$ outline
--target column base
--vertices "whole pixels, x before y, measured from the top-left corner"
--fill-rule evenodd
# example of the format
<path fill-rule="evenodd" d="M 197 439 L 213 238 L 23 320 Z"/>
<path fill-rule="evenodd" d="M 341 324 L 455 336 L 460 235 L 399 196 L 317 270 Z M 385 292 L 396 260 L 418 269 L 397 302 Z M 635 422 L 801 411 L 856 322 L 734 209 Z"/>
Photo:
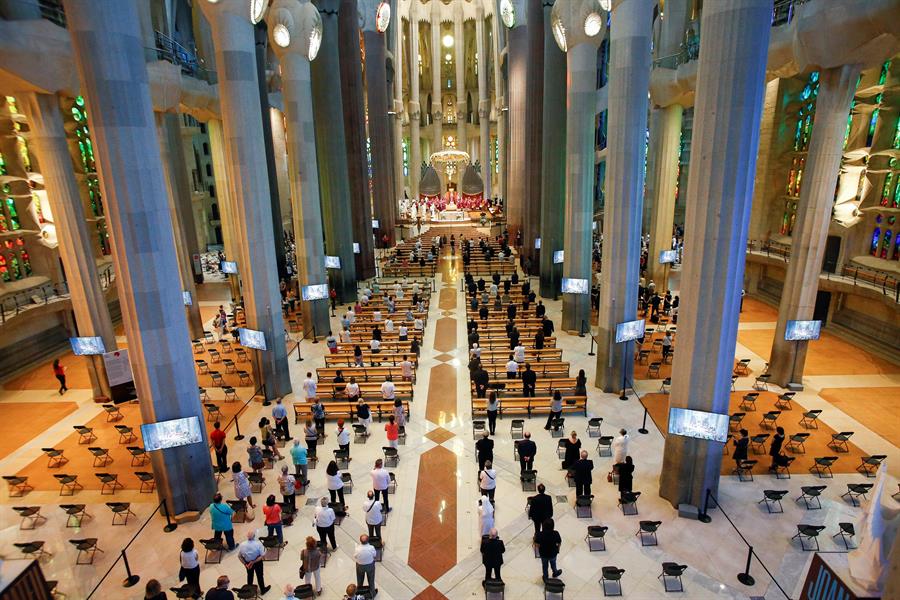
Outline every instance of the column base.
<path fill-rule="evenodd" d="M 788 390 L 797 392 L 805 390 L 803 384 L 790 382 L 785 386 Z"/>

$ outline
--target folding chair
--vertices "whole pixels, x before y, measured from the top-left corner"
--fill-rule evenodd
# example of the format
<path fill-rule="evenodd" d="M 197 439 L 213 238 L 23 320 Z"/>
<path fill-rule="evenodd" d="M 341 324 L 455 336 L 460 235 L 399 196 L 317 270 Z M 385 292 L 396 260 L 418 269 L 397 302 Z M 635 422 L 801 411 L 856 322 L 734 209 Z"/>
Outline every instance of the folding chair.
<path fill-rule="evenodd" d="M 76 425 L 72 427 L 79 434 L 79 444 L 85 444 L 90 443 L 96 439 L 96 436 L 93 432 L 93 428 L 88 427 L 84 425 Z"/>
<path fill-rule="evenodd" d="M 791 452 L 803 454 L 806 452 L 804 443 L 811 434 L 802 431 L 801 433 L 792 434 L 788 439 L 788 443 L 786 444 L 785 448 Z"/>
<path fill-rule="evenodd" d="M 684 590 L 681 576 L 687 568 L 687 565 L 682 565 L 671 562 L 662 562 L 662 572 L 658 577 L 658 579 L 662 578 L 665 592 L 683 592 Z M 668 586 L 671 579 L 677 582 L 678 586 L 677 588 Z"/>
<path fill-rule="evenodd" d="M 341 477 L 343 484 L 344 493 L 348 494 L 352 493 L 353 489 L 353 482 L 351 473 L 347 472 L 342 472 Z"/>
<path fill-rule="evenodd" d="M 781 501 L 789 492 L 788 490 L 772 490 L 768 489 L 763 492 L 765 497 L 757 503 L 765 503 L 767 509 L 769 514 L 776 513 L 784 513 Z M 773 511 L 772 508 L 776 503 L 779 507 L 779 511 Z"/>
<path fill-rule="evenodd" d="M 796 500 L 796 502 L 803 500 L 806 506 L 807 510 L 817 510 L 822 508 L 820 498 L 821 494 L 828 486 L 820 485 L 822 486 L 801 486 L 801 495 Z M 815 501 L 815 507 L 809 503 L 813 500 Z"/>
<path fill-rule="evenodd" d="M 265 549 L 265 553 L 262 560 L 266 562 L 278 561 L 280 558 L 282 548 L 287 544 L 283 541 L 279 543 L 278 538 L 275 534 L 271 536 L 261 536 L 259 539 Z"/>
<path fill-rule="evenodd" d="M 36 541 L 22 542 L 14 542 L 13 546 L 20 550 L 24 558 L 31 558 L 40 561 L 46 557 L 50 557 L 53 555 L 45 550 L 44 549 L 45 541 L 41 540 L 34 540 Z"/>
<path fill-rule="evenodd" d="M 750 371 L 749 366 L 752 359 L 740 359 L 736 364 L 734 370 L 734 374 L 738 375 L 743 376 L 749 375 Z"/>
<path fill-rule="evenodd" d="M 349 468 L 350 457 L 349 454 L 349 450 L 335 449 L 333 451 L 334 459 L 339 469 L 344 469 Z"/>
<path fill-rule="evenodd" d="M 758 391 L 768 391 L 768 383 L 771 378 L 771 374 L 767 373 L 764 373 L 758 376 L 757 376 L 753 385 L 753 388 Z"/>
<path fill-rule="evenodd" d="M 785 392 L 778 396 L 775 402 L 775 406 L 780 409 L 785 410 L 792 410 L 791 400 L 795 396 L 795 392 Z"/>
<path fill-rule="evenodd" d="M 212 384 L 217 387 L 225 387 L 226 383 L 220 372 L 211 370 L 210 369 L 209 374 L 211 377 Z"/>
<path fill-rule="evenodd" d="M 731 414 L 729 418 L 729 431 L 738 431 L 741 429 L 741 425 L 746 413 L 740 412 L 736 412 Z"/>
<path fill-rule="evenodd" d="M 75 546 L 78 551 L 78 554 L 76 558 L 76 565 L 92 564 L 95 556 L 97 552 L 103 552 L 97 545 L 98 540 L 95 538 L 87 538 L 83 539 L 77 539 L 69 540 L 70 543 Z M 85 560 L 85 556 L 88 558 Z"/>
<path fill-rule="evenodd" d="M 665 377 L 661 382 L 660 389 L 660 393 L 668 394 L 670 390 L 671 384 L 671 377 Z"/>
<path fill-rule="evenodd" d="M 866 483 L 849 483 L 847 486 L 847 492 L 841 495 L 842 498 L 848 498 L 851 503 L 855 506 L 860 506 L 859 497 L 866 499 L 866 494 L 871 491 L 874 484 Z"/>
<path fill-rule="evenodd" d="M 638 364 L 647 364 L 649 359 L 650 351 L 648 350 L 639 350 L 638 357 Z"/>
<path fill-rule="evenodd" d="M 744 410 L 751 411 L 756 411 L 756 402 L 759 396 L 759 392 L 749 392 L 742 397 L 740 404 L 740 408 Z"/>
<path fill-rule="evenodd" d="M 563 600 L 564 595 L 565 583 L 556 578 L 551 578 L 544 581 L 544 600 L 548 600 L 556 598 Z"/>
<path fill-rule="evenodd" d="M 486 430 L 485 421 L 483 420 L 473 420 L 472 424 L 473 426 L 473 439 L 480 439 Z"/>
<path fill-rule="evenodd" d="M 233 360 L 228 358 L 223 358 L 222 363 L 226 369 L 226 373 L 236 373 L 236 368 L 235 364 Z"/>
<path fill-rule="evenodd" d="M 614 566 L 603 566 L 601 572 L 601 578 L 600 582 L 603 590 L 604 596 L 622 596 L 622 589 L 621 580 L 622 576 L 625 572 L 625 570 Z M 607 586 L 607 582 L 616 583 L 616 593 L 609 593 Z"/>
<path fill-rule="evenodd" d="M 238 362 L 248 362 L 249 358 L 246 352 L 243 348 L 238 347 L 235 350 L 236 357 Z"/>
<path fill-rule="evenodd" d="M 88 450 L 93 456 L 93 460 L 92 467 L 104 467 L 113 462 L 112 458 L 109 454 L 109 450 L 101 447 L 89 447 Z"/>
<path fill-rule="evenodd" d="M 36 528 L 41 522 L 45 522 L 47 518 L 40 514 L 41 506 L 13 506 L 12 508 L 22 519 L 19 529 L 22 530 L 31 530 Z"/>
<path fill-rule="evenodd" d="M 821 409 L 804 412 L 799 424 L 804 427 L 808 429 L 818 429 L 818 419 L 822 411 Z"/>
<path fill-rule="evenodd" d="M 225 385 L 227 386 L 222 386 L 222 390 L 224 394 L 224 402 L 230 402 L 235 401 L 238 399 L 236 391 L 234 387 Z"/>
<path fill-rule="evenodd" d="M 209 401 L 210 399 L 206 389 L 198 386 L 198 392 L 199 398 L 201 401 Z"/>
<path fill-rule="evenodd" d="M 82 504 L 61 504 L 60 507 L 67 515 L 65 528 L 80 528 L 84 519 L 90 519 L 93 517 L 86 512 L 86 505 Z"/>
<path fill-rule="evenodd" d="M 510 427 L 510 431 L 511 439 L 516 440 L 523 439 L 524 435 L 524 419 L 512 419 Z"/>
<path fill-rule="evenodd" d="M 825 457 L 816 457 L 814 460 L 814 466 L 810 468 L 810 472 L 817 474 L 821 478 L 833 478 L 833 472 L 831 468 L 834 463 L 839 459 L 835 456 L 827 456 Z"/>
<path fill-rule="evenodd" d="M 558 438 L 562 437 L 564 428 L 565 418 L 556 418 L 551 421 L 551 438 Z"/>
<path fill-rule="evenodd" d="M 854 549 L 855 545 L 851 547 L 850 542 L 855 535 L 855 528 L 852 522 L 838 522 L 839 530 L 832 538 L 840 536 L 847 550 Z"/>
<path fill-rule="evenodd" d="M 231 353 L 233 352 L 233 348 L 230 342 L 226 340 L 222 340 L 220 343 L 222 353 Z"/>
<path fill-rule="evenodd" d="M 217 405 L 212 403 L 205 403 L 204 406 L 207 412 L 207 421 L 218 421 L 223 419 L 223 415 Z"/>
<path fill-rule="evenodd" d="M 382 448 L 384 455 L 384 467 L 396 467 L 399 462 L 399 455 L 397 449 L 390 447 L 384 447 Z"/>
<path fill-rule="evenodd" d="M 111 404 L 104 404 L 103 407 L 107 414 L 107 422 L 114 422 L 122 419 L 124 417 L 117 405 Z"/>
<path fill-rule="evenodd" d="M 79 483 L 77 481 L 78 476 L 69 474 L 55 474 L 53 477 L 57 479 L 61 486 L 59 496 L 72 496 L 77 491 L 83 489 L 83 486 Z"/>
<path fill-rule="evenodd" d="M 126 448 L 132 456 L 131 466 L 136 467 L 143 466 L 149 462 L 149 457 L 144 449 L 144 448 L 136 446 L 128 446 Z"/>
<path fill-rule="evenodd" d="M 353 424 L 354 438 L 354 443 L 365 443 L 369 436 L 369 434 L 365 426 L 360 424 Z"/>
<path fill-rule="evenodd" d="M 27 483 L 28 477 L 23 477 L 15 475 L 8 475 L 1 478 L 6 481 L 9 489 L 9 497 L 21 497 L 35 488 Z"/>
<path fill-rule="evenodd" d="M 64 450 L 49 447 L 41 449 L 48 458 L 48 468 L 59 468 L 69 460 L 64 455 Z"/>
<path fill-rule="evenodd" d="M 239 377 L 239 384 L 247 386 L 252 385 L 252 380 L 248 372 L 244 370 L 236 370 Z"/>
<path fill-rule="evenodd" d="M 601 433 L 601 426 L 604 419 L 597 417 L 588 419 L 587 430 L 587 434 L 589 438 L 600 437 Z"/>
<path fill-rule="evenodd" d="M 576 518 L 585 518 L 589 519 L 592 518 L 592 500 L 593 496 L 577 496 L 575 502 L 576 514 Z"/>
<path fill-rule="evenodd" d="M 658 527 L 662 524 L 661 521 L 657 521 L 641 520 L 639 523 L 639 529 L 635 535 L 640 536 L 641 546 L 654 546 L 658 545 L 657 534 Z M 648 539 L 652 541 L 649 542 L 645 541 Z"/>
<path fill-rule="evenodd" d="M 100 495 L 114 495 L 118 489 L 124 488 L 122 484 L 118 482 L 118 474 L 104 473 L 96 473 L 95 475 L 101 483 Z"/>
<path fill-rule="evenodd" d="M 143 471 L 134 472 L 140 481 L 139 493 L 152 493 L 155 489 L 155 479 L 152 473 Z"/>
<path fill-rule="evenodd" d="M 566 441 L 568 440 L 563 439 L 559 439 L 557 447 L 557 455 L 559 459 L 563 459 L 565 457 Z"/>
<path fill-rule="evenodd" d="M 754 454 L 764 454 L 766 450 L 764 445 L 770 436 L 767 432 L 762 434 L 757 434 L 750 437 L 750 448 Z"/>
<path fill-rule="evenodd" d="M 192 341 L 193 349 L 194 353 L 198 354 L 202 354 L 205 350 L 202 341 L 198 340 L 194 340 Z"/>
<path fill-rule="evenodd" d="M 222 557 L 226 550 L 226 548 L 222 541 L 214 538 L 202 539 L 199 540 L 205 551 L 204 564 L 220 564 Z"/>
<path fill-rule="evenodd" d="M 875 477 L 880 464 L 888 457 L 885 455 L 873 455 L 871 456 L 865 456 L 861 458 L 861 464 L 856 470 L 868 477 Z"/>
<path fill-rule="evenodd" d="M 526 470 L 520 474 L 520 479 L 522 491 L 536 491 L 536 480 L 537 470 Z"/>
<path fill-rule="evenodd" d="M 832 440 L 828 445 L 833 448 L 837 452 L 849 452 L 849 446 L 848 442 L 855 432 L 851 431 L 844 431 L 842 432 L 832 434 Z"/>
<path fill-rule="evenodd" d="M 807 547 L 806 542 L 812 540 L 815 544 L 815 551 L 819 551 L 819 545 L 817 539 L 818 535 L 827 527 L 823 525 L 797 524 L 798 533 L 790 539 L 799 539 L 801 545 L 801 549 L 805 551 L 810 551 L 814 549 L 811 547 Z"/>
<path fill-rule="evenodd" d="M 659 378 L 660 374 L 661 362 L 659 361 L 655 361 L 650 363 L 647 373 L 648 378 Z"/>
<path fill-rule="evenodd" d="M 128 517 L 136 515 L 130 509 L 130 503 L 126 502 L 106 502 L 112 513 L 112 525 L 127 525 Z"/>
<path fill-rule="evenodd" d="M 608 526 L 588 526 L 585 538 L 588 545 L 589 552 L 598 551 L 606 551 L 605 540 L 605 535 L 608 530 Z M 594 543 L 599 544 L 600 548 L 595 548 Z"/>
<path fill-rule="evenodd" d="M 207 344 L 214 344 L 216 340 L 213 333 L 208 331 L 204 331 L 204 339 Z"/>
<path fill-rule="evenodd" d="M 598 440 L 597 450 L 599 456 L 612 456 L 612 452 L 611 447 L 613 440 L 613 436 L 601 436 Z"/>
<path fill-rule="evenodd" d="M 621 508 L 624 515 L 637 515 L 638 511 L 636 503 L 642 492 L 637 492 L 623 492 L 620 497 L 617 503 Z"/>
<path fill-rule="evenodd" d="M 217 350 L 210 348 L 208 352 L 210 356 L 210 362 L 213 363 L 218 363 L 222 361 L 221 356 Z"/>
<path fill-rule="evenodd" d="M 265 477 L 260 473 L 256 472 L 252 472 L 248 474 L 248 478 L 250 485 L 252 493 L 261 493 L 265 482 Z"/>
<path fill-rule="evenodd" d="M 200 374 L 209 374 L 209 369 L 208 364 L 205 360 L 201 359 L 195 359 L 195 364 Z"/>
<path fill-rule="evenodd" d="M 782 412 L 778 410 L 769 411 L 764 413 L 763 417 L 758 426 L 769 429 L 774 429 L 777 425 L 777 420 L 781 413 Z"/>
<path fill-rule="evenodd" d="M 741 461 L 732 472 L 739 477 L 739 482 L 754 482 L 752 470 L 758 462 L 757 460 L 750 459 Z"/>
<path fill-rule="evenodd" d="M 116 425 L 115 428 L 119 435 L 119 444 L 127 444 L 137 439 L 137 437 L 134 433 L 132 427 L 124 425 Z"/>
<path fill-rule="evenodd" d="M 789 470 L 790 466 L 794 461 L 796 457 L 792 457 L 780 456 L 781 461 L 780 463 L 777 459 L 774 472 L 777 479 L 791 479 L 791 475 Z"/>

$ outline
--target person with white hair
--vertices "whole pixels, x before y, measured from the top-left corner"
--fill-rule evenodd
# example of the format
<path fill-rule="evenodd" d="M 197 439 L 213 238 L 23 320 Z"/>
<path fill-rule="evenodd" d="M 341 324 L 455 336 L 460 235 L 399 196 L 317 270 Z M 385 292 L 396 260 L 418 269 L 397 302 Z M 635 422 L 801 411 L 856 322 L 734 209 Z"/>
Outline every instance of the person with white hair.
<path fill-rule="evenodd" d="M 247 571 L 247 585 L 252 584 L 255 576 L 262 594 L 266 594 L 271 587 L 264 584 L 264 558 L 266 551 L 262 544 L 257 538 L 255 529 L 252 529 L 247 532 L 247 539 L 239 545 L 238 552 L 239 559 L 245 567 Z"/>
<path fill-rule="evenodd" d="M 487 538 L 482 540 L 480 548 L 482 556 L 482 562 L 485 567 L 485 581 L 492 578 L 492 573 L 495 580 L 501 580 L 500 570 L 503 563 L 503 555 L 505 551 L 505 546 L 498 536 L 498 532 L 496 528 L 491 528 Z"/>
<path fill-rule="evenodd" d="M 487 495 L 482 495 L 478 502 L 478 509 L 480 529 L 480 535 L 483 536 L 488 535 L 494 526 L 494 507 Z"/>

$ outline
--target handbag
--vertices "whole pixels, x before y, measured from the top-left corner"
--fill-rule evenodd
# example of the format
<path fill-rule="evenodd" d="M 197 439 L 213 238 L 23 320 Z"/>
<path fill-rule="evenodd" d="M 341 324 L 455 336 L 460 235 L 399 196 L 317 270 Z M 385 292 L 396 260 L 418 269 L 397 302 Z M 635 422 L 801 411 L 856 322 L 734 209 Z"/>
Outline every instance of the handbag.
<path fill-rule="evenodd" d="M 611 470 L 607 475 L 607 480 L 608 482 L 612 482 L 613 480 L 613 474 Z"/>

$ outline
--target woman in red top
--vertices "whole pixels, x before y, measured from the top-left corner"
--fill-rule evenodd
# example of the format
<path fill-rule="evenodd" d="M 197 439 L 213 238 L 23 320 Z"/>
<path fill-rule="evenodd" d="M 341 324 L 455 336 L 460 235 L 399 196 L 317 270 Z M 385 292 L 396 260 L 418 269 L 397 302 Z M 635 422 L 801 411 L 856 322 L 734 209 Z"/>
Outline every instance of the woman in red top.
<path fill-rule="evenodd" d="M 269 495 L 266 500 L 266 505 L 262 508 L 265 518 L 265 523 L 267 527 L 268 536 L 277 535 L 279 545 L 283 544 L 282 516 L 282 511 L 281 506 L 277 503 L 274 495 Z"/>
<path fill-rule="evenodd" d="M 395 418 L 392 414 L 389 418 L 389 423 L 385 424 L 385 429 L 389 446 L 393 448 L 398 448 L 399 430 L 399 426 L 395 422 Z"/>
<path fill-rule="evenodd" d="M 59 363 L 61 362 L 57 359 L 54 360 L 52 368 L 55 376 L 60 383 L 60 387 L 58 393 L 61 395 L 65 393 L 68 389 L 66 385 L 66 373 L 65 375 L 66 368 Z"/>

